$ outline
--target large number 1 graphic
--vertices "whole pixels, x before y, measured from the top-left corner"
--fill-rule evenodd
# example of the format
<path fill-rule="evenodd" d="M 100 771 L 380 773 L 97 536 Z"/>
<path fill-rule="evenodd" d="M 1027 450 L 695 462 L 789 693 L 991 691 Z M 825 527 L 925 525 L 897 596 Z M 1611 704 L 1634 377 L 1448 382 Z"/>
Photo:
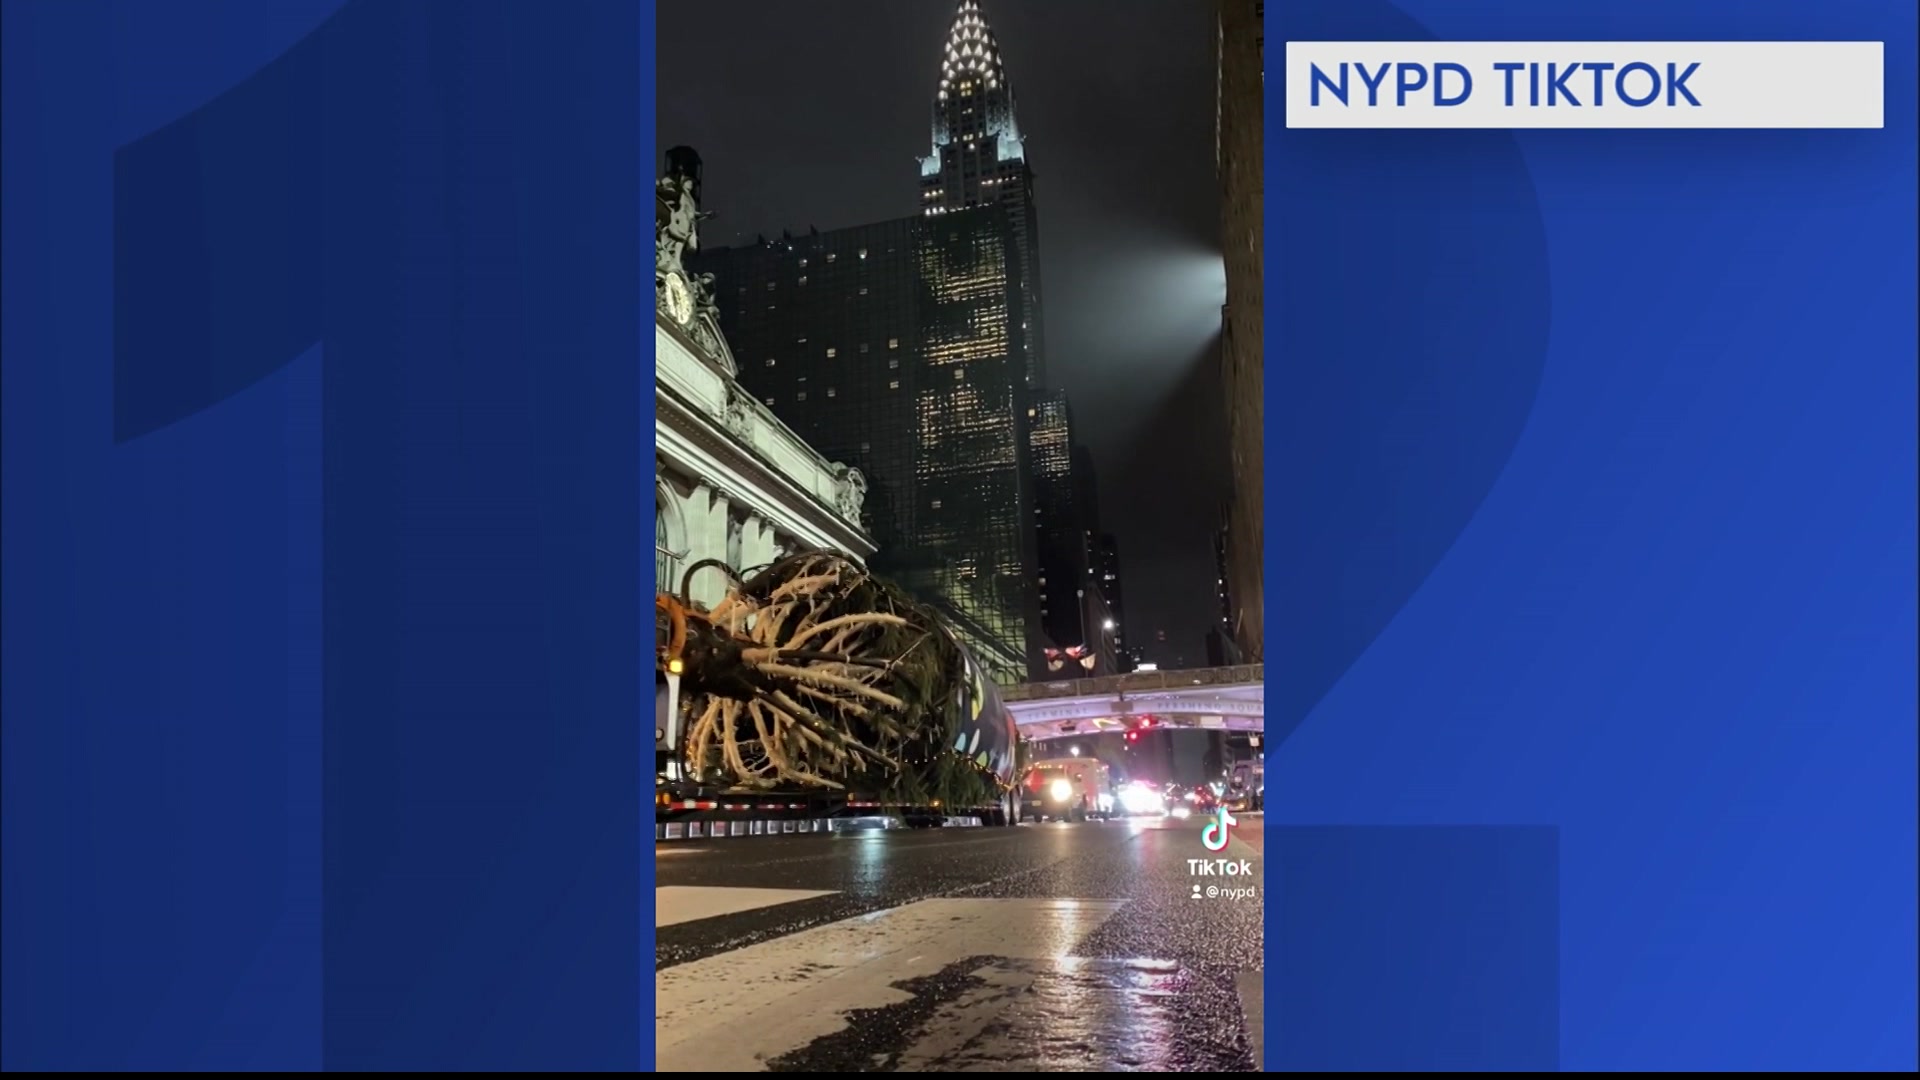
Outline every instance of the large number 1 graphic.
<path fill-rule="evenodd" d="M 627 821 L 639 758 L 639 400 L 640 6 L 626 0 L 540 5 L 487 0 L 352 0 L 324 25 L 238 87 L 116 155 L 114 437 L 129 442 L 201 414 L 321 346 L 325 1048 L 328 1068 L 636 1068 L 638 959 L 637 821 Z M 603 986 L 598 1009 L 554 1009 L 556 986 Z"/>

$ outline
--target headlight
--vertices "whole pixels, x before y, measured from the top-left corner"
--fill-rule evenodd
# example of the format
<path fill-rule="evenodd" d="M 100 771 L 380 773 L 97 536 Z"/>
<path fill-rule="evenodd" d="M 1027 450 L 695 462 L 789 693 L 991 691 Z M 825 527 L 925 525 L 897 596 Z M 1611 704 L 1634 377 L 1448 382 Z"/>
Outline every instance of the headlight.
<path fill-rule="evenodd" d="M 1063 779 L 1055 779 L 1049 787 L 1050 796 L 1056 801 L 1067 801 L 1072 797 L 1073 791 L 1072 783 Z"/>
<path fill-rule="evenodd" d="M 1158 793 L 1143 787 L 1133 786 L 1123 790 L 1121 798 L 1126 811 L 1131 814 L 1149 814 L 1159 812 L 1164 808 L 1164 801 Z"/>

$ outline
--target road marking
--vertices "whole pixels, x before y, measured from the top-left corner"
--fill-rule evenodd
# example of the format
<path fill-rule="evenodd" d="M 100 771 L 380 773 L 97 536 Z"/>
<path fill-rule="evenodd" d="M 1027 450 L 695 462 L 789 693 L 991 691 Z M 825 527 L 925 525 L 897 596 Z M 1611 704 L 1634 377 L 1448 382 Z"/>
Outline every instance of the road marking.
<path fill-rule="evenodd" d="M 1264 1006 L 1263 971 L 1239 971 L 1235 977 L 1236 988 L 1242 1009 L 1245 1027 L 1255 1071 L 1266 1071 L 1263 1052 L 1263 1012 Z"/>
<path fill-rule="evenodd" d="M 981 899 L 930 899 L 849 919 L 656 972 L 656 1071 L 764 1071 L 769 1061 L 845 1029 L 851 1010 L 882 1008 L 912 1000 L 895 983 L 933 976 L 968 957 L 989 956 L 1018 960 L 1060 961 L 1125 905 L 1120 901 Z"/>
<path fill-rule="evenodd" d="M 832 891 L 752 888 L 697 887 L 692 886 L 665 886 L 656 888 L 656 929 L 689 922 L 833 895 Z"/>

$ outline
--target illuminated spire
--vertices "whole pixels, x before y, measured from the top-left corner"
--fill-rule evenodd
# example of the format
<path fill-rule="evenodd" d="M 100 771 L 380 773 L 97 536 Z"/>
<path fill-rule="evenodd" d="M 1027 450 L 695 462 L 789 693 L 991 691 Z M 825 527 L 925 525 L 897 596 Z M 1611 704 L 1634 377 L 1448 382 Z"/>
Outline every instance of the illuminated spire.
<path fill-rule="evenodd" d="M 979 0 L 961 0 L 941 51 L 941 73 L 933 111 L 932 152 L 921 159 L 922 201 L 927 214 L 992 199 L 1006 179 L 992 174 L 984 165 L 1024 161 L 1025 145 L 1015 115 L 1015 102 L 999 45 L 985 19 Z M 961 169 L 954 176 L 941 179 L 950 167 Z"/>
<path fill-rule="evenodd" d="M 943 102 L 962 83 L 976 83 L 988 91 L 998 89 L 1005 81 L 1003 62 L 991 28 L 987 25 L 977 0 L 962 0 L 946 40 L 942 61 L 942 75 L 938 97 Z"/>

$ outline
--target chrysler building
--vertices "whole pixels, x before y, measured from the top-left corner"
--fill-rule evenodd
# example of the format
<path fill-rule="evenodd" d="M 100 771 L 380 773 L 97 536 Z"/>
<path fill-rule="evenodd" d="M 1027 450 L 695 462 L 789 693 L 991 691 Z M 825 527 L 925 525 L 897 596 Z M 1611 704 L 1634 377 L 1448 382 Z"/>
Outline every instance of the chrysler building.
<path fill-rule="evenodd" d="M 923 215 L 936 216 L 978 206 L 997 206 L 1004 211 L 1009 237 L 1009 257 L 1017 274 L 1020 310 L 1008 314 L 1019 319 L 1027 385 L 1042 386 L 1045 374 L 1038 231 L 1034 205 L 1034 177 L 1027 159 L 1027 146 L 1017 122 L 1015 99 L 997 42 L 977 0 L 962 0 L 943 46 L 941 68 L 933 109 L 931 152 L 920 161 L 920 204 Z"/>

